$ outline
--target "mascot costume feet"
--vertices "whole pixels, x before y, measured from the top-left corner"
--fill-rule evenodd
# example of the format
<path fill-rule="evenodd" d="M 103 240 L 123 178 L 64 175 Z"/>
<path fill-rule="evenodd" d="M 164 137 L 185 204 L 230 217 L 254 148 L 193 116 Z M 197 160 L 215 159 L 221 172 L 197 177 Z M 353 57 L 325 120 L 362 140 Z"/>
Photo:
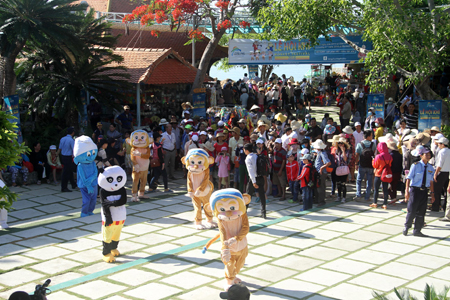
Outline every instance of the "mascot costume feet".
<path fill-rule="evenodd" d="M 82 194 L 82 206 L 81 217 L 85 217 L 94 214 L 93 211 L 95 208 L 98 190 L 97 183 L 98 170 L 94 160 L 96 159 L 98 150 L 97 147 L 90 137 L 84 135 L 75 139 L 74 148 L 74 162 L 77 166 L 77 184 Z"/>
<path fill-rule="evenodd" d="M 203 251 L 204 254 L 209 246 L 220 237 L 222 243 L 221 252 L 221 259 L 225 266 L 225 273 L 226 283 L 224 287 L 226 292 L 230 286 L 241 282 L 237 275 L 244 265 L 248 252 L 247 238 L 246 237 L 249 231 L 249 224 L 248 217 L 246 213 L 246 206 L 251 202 L 251 196 L 247 194 L 242 194 L 238 189 L 229 188 L 214 192 L 211 196 L 210 200 L 210 204 L 213 211 L 218 220 L 219 234 L 208 242 Z"/>
<path fill-rule="evenodd" d="M 207 229 L 216 228 L 218 224 L 213 221 L 213 216 L 209 201 L 211 195 L 214 189 L 213 183 L 210 180 L 210 174 L 209 165 L 214 163 L 214 158 L 209 156 L 209 155 L 204 149 L 190 149 L 186 156 L 181 159 L 188 171 L 187 181 L 188 193 L 193 203 L 195 214 L 195 229 Z M 205 213 L 207 220 L 205 224 L 202 224 L 202 206 Z"/>
<path fill-rule="evenodd" d="M 126 209 L 125 205 L 127 201 L 126 189 L 124 187 L 127 180 L 126 172 L 120 166 L 114 166 L 105 168 L 104 172 L 99 175 L 98 184 L 101 188 L 100 193 L 100 197 L 102 206 L 101 210 L 102 224 L 103 250 L 103 260 L 109 263 L 115 261 L 115 257 L 120 255 L 120 253 L 117 249 L 121 233 L 126 217 Z"/>
<path fill-rule="evenodd" d="M 132 201 L 135 202 L 139 201 L 139 199 L 150 198 L 144 195 L 145 191 L 145 187 L 147 183 L 147 178 L 149 165 L 150 151 L 149 145 L 153 143 L 153 140 L 149 137 L 147 132 L 143 130 L 137 130 L 132 133 L 130 137 L 131 149 L 131 159 L 133 166 L 132 179 L 133 177 L 132 192 Z M 138 185 L 140 184 L 139 191 L 138 195 Z"/>

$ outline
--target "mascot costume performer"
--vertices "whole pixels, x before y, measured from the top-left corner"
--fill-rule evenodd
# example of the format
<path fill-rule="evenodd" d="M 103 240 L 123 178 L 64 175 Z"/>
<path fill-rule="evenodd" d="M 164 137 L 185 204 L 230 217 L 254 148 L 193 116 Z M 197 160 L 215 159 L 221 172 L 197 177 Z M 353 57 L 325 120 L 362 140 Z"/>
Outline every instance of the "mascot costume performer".
<path fill-rule="evenodd" d="M 131 149 L 131 160 L 133 165 L 132 180 L 133 178 L 132 191 L 132 201 L 135 202 L 139 201 L 139 199 L 148 198 L 150 197 L 144 195 L 145 191 L 145 187 L 147 183 L 147 178 L 149 165 L 150 151 L 149 145 L 153 143 L 152 139 L 149 137 L 147 132 L 143 130 L 137 130 L 132 133 L 130 137 Z M 139 195 L 138 192 L 138 186 L 140 182 Z"/>
<path fill-rule="evenodd" d="M 209 229 L 217 227 L 217 223 L 213 222 L 213 216 L 209 201 L 211 195 L 214 189 L 214 185 L 210 180 L 210 174 L 209 165 L 214 163 L 214 158 L 209 156 L 209 155 L 204 149 L 190 149 L 186 156 L 181 159 L 182 163 L 184 163 L 188 171 L 187 184 L 188 190 L 188 194 L 191 198 L 193 203 L 195 214 L 195 229 Z M 202 205 L 207 219 L 206 224 L 202 224 Z"/>
<path fill-rule="evenodd" d="M 73 154 L 74 152 L 74 162 L 77 166 L 77 184 L 82 194 L 82 206 L 81 217 L 85 217 L 94 214 L 93 211 L 95 208 L 98 190 L 97 181 L 98 171 L 94 160 L 96 159 L 98 150 L 97 147 L 90 137 L 84 135 L 75 139 Z"/>
<path fill-rule="evenodd" d="M 126 218 L 126 209 L 125 205 L 127 201 L 127 195 L 126 190 L 124 187 L 127 180 L 126 172 L 120 166 L 112 166 L 106 168 L 103 173 L 100 174 L 98 180 L 98 184 L 101 188 L 100 193 L 100 197 L 102 206 L 101 210 L 102 224 L 103 250 L 103 260 L 109 263 L 115 261 L 115 257 L 120 255 L 120 253 L 117 249 L 122 228 Z"/>
<path fill-rule="evenodd" d="M 225 272 L 226 284 L 224 288 L 226 291 L 231 285 L 241 283 L 240 279 L 236 277 L 242 267 L 244 266 L 245 260 L 248 254 L 247 235 L 249 231 L 249 224 L 248 217 L 246 213 L 246 206 L 251 202 L 251 196 L 247 194 L 242 194 L 239 190 L 231 188 L 226 188 L 215 192 L 211 195 L 210 204 L 213 211 L 218 220 L 219 234 L 208 242 L 203 251 L 204 254 L 209 246 L 220 237 L 222 242 L 221 253 L 221 259 L 225 266 Z"/>

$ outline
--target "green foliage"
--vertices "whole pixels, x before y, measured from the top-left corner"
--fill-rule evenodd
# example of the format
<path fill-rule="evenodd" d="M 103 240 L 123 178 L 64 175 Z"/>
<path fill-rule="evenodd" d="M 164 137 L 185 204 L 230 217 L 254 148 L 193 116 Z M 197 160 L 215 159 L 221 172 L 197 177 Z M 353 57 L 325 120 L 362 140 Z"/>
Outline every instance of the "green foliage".
<path fill-rule="evenodd" d="M 226 57 L 219 60 L 212 64 L 218 68 L 218 70 L 224 71 L 226 72 L 233 69 L 240 69 L 238 68 L 246 69 L 246 66 L 244 65 L 229 65 L 228 62 L 228 57 Z"/>
<path fill-rule="evenodd" d="M 11 123 L 10 120 L 14 118 L 3 111 L 0 111 L 0 169 L 4 169 L 8 166 L 12 166 L 18 161 L 20 154 L 28 152 L 30 150 L 24 144 L 20 144 L 17 140 L 17 134 L 13 131 L 17 129 L 16 123 Z M 0 208 L 10 209 L 12 204 L 16 199 L 16 195 L 10 192 L 6 186 L 5 188 L 0 189 L 0 199 L 4 198 L 3 201 L 0 201 Z"/>
<path fill-rule="evenodd" d="M 438 294 L 433 286 L 428 286 L 430 285 L 426 284 L 423 297 L 422 299 L 429 300 L 449 300 L 448 294 L 450 290 L 450 287 L 446 286 L 442 292 Z M 396 295 L 398 300 L 418 300 L 420 299 L 411 295 L 410 294 L 409 290 L 404 289 L 399 291 L 395 288 L 394 287 L 394 291 Z M 373 296 L 374 296 L 376 300 L 390 300 L 389 298 L 380 294 L 376 292 L 373 292 Z"/>

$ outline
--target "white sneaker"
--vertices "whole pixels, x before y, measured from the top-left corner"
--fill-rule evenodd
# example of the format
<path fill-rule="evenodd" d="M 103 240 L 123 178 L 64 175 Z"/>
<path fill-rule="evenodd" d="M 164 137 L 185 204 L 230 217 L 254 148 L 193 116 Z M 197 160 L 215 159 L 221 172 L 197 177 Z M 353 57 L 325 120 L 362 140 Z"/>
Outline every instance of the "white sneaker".
<path fill-rule="evenodd" d="M 345 198 L 342 198 L 341 201 L 341 203 L 346 203 L 346 202 Z"/>
<path fill-rule="evenodd" d="M 7 229 L 10 227 L 5 223 L 5 224 L 0 225 L 0 230 Z"/>
<path fill-rule="evenodd" d="M 341 200 L 340 196 L 339 198 L 338 196 L 335 201 L 336 202 L 340 202 Z"/>

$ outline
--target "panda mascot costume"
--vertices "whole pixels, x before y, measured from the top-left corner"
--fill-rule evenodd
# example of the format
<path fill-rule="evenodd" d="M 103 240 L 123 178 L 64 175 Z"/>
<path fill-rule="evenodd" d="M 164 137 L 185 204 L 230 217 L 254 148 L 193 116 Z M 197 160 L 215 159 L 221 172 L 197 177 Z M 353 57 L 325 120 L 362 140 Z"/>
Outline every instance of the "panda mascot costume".
<path fill-rule="evenodd" d="M 125 171 L 120 166 L 107 167 L 98 177 L 98 184 L 101 189 L 100 191 L 102 224 L 103 252 L 103 261 L 110 263 L 115 261 L 115 257 L 120 255 L 120 253 L 117 249 L 122 228 L 126 218 L 126 210 L 127 196 L 126 189 L 124 188 L 127 178 Z"/>

